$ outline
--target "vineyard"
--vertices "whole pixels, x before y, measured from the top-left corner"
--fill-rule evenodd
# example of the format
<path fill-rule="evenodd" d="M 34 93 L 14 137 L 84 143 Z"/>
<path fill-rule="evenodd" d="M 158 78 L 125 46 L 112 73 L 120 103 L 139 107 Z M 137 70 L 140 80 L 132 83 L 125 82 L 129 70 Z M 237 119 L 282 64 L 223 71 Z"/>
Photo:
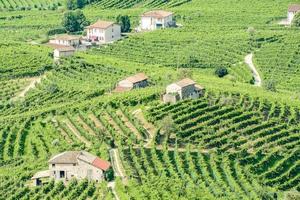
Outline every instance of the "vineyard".
<path fill-rule="evenodd" d="M 63 1 L 61 0 L 19 0 L 4 0 L 0 1 L 0 10 L 11 10 L 9 11 L 18 10 L 28 10 L 37 9 L 42 10 L 49 9 L 57 9 L 58 7 L 63 5 Z"/>
<path fill-rule="evenodd" d="M 163 0 L 132 0 L 128 1 L 112 0 L 95 0 L 93 3 L 94 6 L 99 6 L 102 8 L 107 9 L 114 8 L 123 9 L 135 7 L 155 8 L 175 7 L 189 2 L 193 0 L 171 0 L 167 1 Z"/>
<path fill-rule="evenodd" d="M 56 63 L 52 59 L 52 50 L 45 45 L 54 30 L 61 28 L 64 1 L 36 0 L 0 0 L 0 98 L 0 200 L 59 199 L 125 199 L 203 199 L 207 200 L 220 199 L 261 199 L 265 200 L 290 199 L 299 199 L 300 185 L 300 160 L 299 143 L 300 139 L 299 66 L 299 29 L 279 26 L 276 22 L 285 17 L 289 0 L 262 1 L 214 0 L 210 1 L 200 0 L 130 0 L 126 1 L 114 0 L 90 1 L 91 5 L 86 5 L 82 10 L 90 22 L 100 19 L 114 21 L 119 14 L 130 16 L 132 31 L 121 40 L 112 44 L 97 46 Z M 50 181 L 38 187 L 32 187 L 30 179 L 35 173 L 48 167 L 47 161 L 53 156 L 64 151 L 76 151 L 85 150 L 110 162 L 114 171 L 114 180 L 99 182 L 73 179 L 68 183 Z M 186 99 L 173 104 L 163 104 L 161 98 L 166 86 L 184 77 L 189 76 L 206 89 L 205 95 L 198 99 Z M 173 12 L 179 27 L 149 32 L 135 32 L 134 28 L 139 24 L 141 13 L 153 9 L 165 9 Z M 112 92 L 118 82 L 139 72 L 145 73 L 149 78 L 149 87 L 122 93 Z M 252 86 L 252 73 L 243 61 L 248 53 L 253 53 L 253 61 L 263 81 L 263 87 Z M 216 76 L 215 69 L 225 67 L 229 74 L 222 78 Z M 265 86 L 270 82 L 274 82 L 276 90 L 270 90 Z"/>

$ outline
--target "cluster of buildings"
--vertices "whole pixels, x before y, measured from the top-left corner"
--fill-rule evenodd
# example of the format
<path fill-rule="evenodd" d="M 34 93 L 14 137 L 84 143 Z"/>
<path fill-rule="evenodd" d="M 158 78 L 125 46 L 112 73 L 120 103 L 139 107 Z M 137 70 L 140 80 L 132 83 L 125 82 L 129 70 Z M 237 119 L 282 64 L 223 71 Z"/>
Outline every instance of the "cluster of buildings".
<path fill-rule="evenodd" d="M 85 50 L 94 44 L 104 44 L 111 43 L 120 39 L 121 39 L 121 26 L 115 22 L 98 20 L 98 21 L 91 25 L 86 27 L 86 36 L 67 35 L 67 34 L 57 36 L 49 41 L 48 45 L 54 49 L 53 55 L 55 61 L 62 57 L 67 57 L 73 55 L 76 50 Z M 171 12 L 160 10 L 156 10 L 147 12 L 141 15 L 141 21 L 140 26 L 136 29 L 139 31 L 149 31 L 174 26 L 176 25 L 173 19 L 173 13 Z"/>
<path fill-rule="evenodd" d="M 105 172 L 109 170 L 111 166 L 109 162 L 101 159 L 85 151 L 66 151 L 55 156 L 48 161 L 49 166 L 48 170 L 38 172 L 30 179 L 33 181 L 33 185 L 36 186 L 42 185 L 50 181 L 51 179 L 57 181 L 61 181 L 65 183 L 69 182 L 72 178 L 81 179 L 86 179 L 95 181 L 99 182 L 105 179 Z"/>
<path fill-rule="evenodd" d="M 194 81 L 188 78 L 186 78 L 171 84 L 166 87 L 166 92 L 162 95 L 161 99 L 162 99 L 164 103 L 175 103 L 181 100 L 187 99 L 190 98 L 194 99 L 199 98 L 199 97 L 204 95 L 205 89 L 205 88 L 199 85 Z M 137 74 L 126 78 L 126 79 L 119 81 L 114 91 L 115 92 L 124 92 L 129 91 L 134 89 L 143 88 L 147 87 L 149 85 L 148 81 L 148 77 L 143 73 L 139 73 Z"/>

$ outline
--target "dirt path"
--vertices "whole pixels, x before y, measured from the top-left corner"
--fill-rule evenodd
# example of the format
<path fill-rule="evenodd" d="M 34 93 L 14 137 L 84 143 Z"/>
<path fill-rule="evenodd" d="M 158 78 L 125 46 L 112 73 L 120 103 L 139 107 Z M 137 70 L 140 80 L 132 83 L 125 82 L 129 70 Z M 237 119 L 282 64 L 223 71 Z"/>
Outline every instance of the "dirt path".
<path fill-rule="evenodd" d="M 71 121 L 67 119 L 64 121 L 67 126 L 78 139 L 85 144 L 86 144 L 87 147 L 91 147 L 91 142 L 90 142 L 80 134 L 80 133 L 76 128 L 71 122 Z"/>
<path fill-rule="evenodd" d="M 147 121 L 144 116 L 141 109 L 139 109 L 135 111 L 134 110 L 133 114 L 141 123 L 144 128 L 147 132 L 149 136 L 148 140 L 146 144 L 143 146 L 147 147 L 151 146 L 153 139 L 155 138 L 156 130 L 155 126 Z"/>
<path fill-rule="evenodd" d="M 253 53 L 248 54 L 245 58 L 245 62 L 249 67 L 252 72 L 255 82 L 254 83 L 255 86 L 261 87 L 262 83 L 261 77 L 260 76 L 254 64 L 253 63 Z"/>
<path fill-rule="evenodd" d="M 211 151 L 208 149 L 189 149 L 189 152 L 196 153 L 198 152 L 207 154 L 208 153 Z M 187 152 L 188 150 L 188 148 L 177 148 L 177 151 L 181 153 L 183 152 Z M 166 149 L 161 145 L 158 145 L 154 147 L 156 148 L 154 149 L 158 150 L 162 150 Z M 174 147 L 167 147 L 167 150 L 170 151 L 176 151 L 176 148 Z M 133 149 L 140 149 L 140 147 L 138 146 L 134 146 Z M 144 147 L 147 149 L 152 149 L 152 147 Z"/>
<path fill-rule="evenodd" d="M 120 200 L 120 199 L 115 189 L 115 181 L 112 181 L 108 183 L 108 188 L 111 188 L 111 190 L 116 200 Z"/>
<path fill-rule="evenodd" d="M 139 140 L 143 139 L 142 138 L 142 137 L 139 132 L 136 128 L 129 120 L 124 114 L 121 110 L 117 110 L 116 114 L 120 117 L 121 121 L 127 126 L 125 127 L 128 127 L 131 131 L 132 132 L 136 135 Z"/>
<path fill-rule="evenodd" d="M 18 94 L 12 99 L 14 101 L 20 98 L 24 98 L 27 92 L 32 89 L 36 87 L 36 85 L 40 83 L 43 77 L 44 79 L 45 75 L 42 76 L 34 77 L 33 77 L 26 79 L 30 81 L 30 84 L 27 86 Z"/>
<path fill-rule="evenodd" d="M 113 168 L 115 172 L 115 175 L 119 177 L 123 180 L 126 178 L 125 171 L 121 162 L 120 157 L 119 159 L 118 149 L 111 149 L 109 152 L 112 163 Z"/>

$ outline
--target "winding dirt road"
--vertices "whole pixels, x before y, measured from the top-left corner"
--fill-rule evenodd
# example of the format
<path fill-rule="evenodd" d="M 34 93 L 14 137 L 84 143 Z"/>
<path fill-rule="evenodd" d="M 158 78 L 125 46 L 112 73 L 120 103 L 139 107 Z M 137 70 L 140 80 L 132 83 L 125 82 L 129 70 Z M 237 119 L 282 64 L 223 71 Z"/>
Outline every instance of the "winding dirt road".
<path fill-rule="evenodd" d="M 252 72 L 255 82 L 254 83 L 255 86 L 261 87 L 262 83 L 262 80 L 254 64 L 253 63 L 253 53 L 249 53 L 251 54 L 246 55 L 245 60 L 245 62 L 249 67 Z"/>

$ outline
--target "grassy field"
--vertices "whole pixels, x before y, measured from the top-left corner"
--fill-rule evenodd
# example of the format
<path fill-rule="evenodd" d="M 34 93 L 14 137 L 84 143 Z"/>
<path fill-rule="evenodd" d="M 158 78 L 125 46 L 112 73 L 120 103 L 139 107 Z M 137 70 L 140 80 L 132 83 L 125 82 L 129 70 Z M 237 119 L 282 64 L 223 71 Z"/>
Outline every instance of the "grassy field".
<path fill-rule="evenodd" d="M 50 30 L 60 28 L 64 10 L 62 1 L 22 0 L 0 2 L 0 94 L 0 199 L 115 199 L 113 191 L 106 187 L 106 181 L 100 184 L 84 180 L 72 182 L 68 185 L 53 182 L 38 188 L 28 187 L 28 181 L 33 174 L 47 167 L 47 160 L 56 153 L 67 150 L 87 150 L 105 159 L 110 160 L 108 150 L 116 146 L 127 178 L 126 185 L 120 178 L 116 178 L 116 194 L 122 199 L 281 199 L 288 194 L 296 195 L 300 191 L 299 178 L 300 158 L 299 145 L 300 99 L 299 64 L 299 29 L 279 26 L 277 22 L 286 16 L 287 7 L 291 2 L 287 0 L 245 1 L 231 0 L 213 1 L 195 0 L 144 0 L 130 1 L 100 0 L 82 9 L 90 22 L 100 19 L 114 20 L 120 14 L 130 16 L 133 28 L 138 25 L 140 15 L 145 11 L 158 8 L 174 11 L 177 22 L 183 27 L 143 33 L 130 33 L 127 38 L 104 47 L 96 47 L 86 52 L 78 52 L 70 59 L 63 60 L 59 65 L 52 62 L 51 49 L 42 44 L 48 40 Z M 160 97 L 166 85 L 177 80 L 183 68 L 191 71 L 194 80 L 206 88 L 205 96 L 196 100 L 186 100 L 173 105 L 161 104 Z M 150 77 L 151 87 L 122 94 L 111 93 L 118 80 L 141 71 Z M 256 87 L 250 84 L 253 75 L 243 60 L 251 51 L 254 55 L 254 63 L 262 77 L 263 87 Z M 161 133 L 161 123 L 167 115 L 175 122 L 175 129 L 171 135 Z M 230 74 L 220 79 L 213 74 L 217 67 L 226 67 Z M 270 81 L 276 82 L 276 93 L 266 90 L 264 85 Z M 36 79 L 42 80 L 22 97 L 22 92 Z M 249 33 L 249 27 L 253 27 L 254 33 Z M 146 127 L 150 125 L 154 128 L 149 131 Z M 55 4 L 59 9 L 51 9 Z"/>

